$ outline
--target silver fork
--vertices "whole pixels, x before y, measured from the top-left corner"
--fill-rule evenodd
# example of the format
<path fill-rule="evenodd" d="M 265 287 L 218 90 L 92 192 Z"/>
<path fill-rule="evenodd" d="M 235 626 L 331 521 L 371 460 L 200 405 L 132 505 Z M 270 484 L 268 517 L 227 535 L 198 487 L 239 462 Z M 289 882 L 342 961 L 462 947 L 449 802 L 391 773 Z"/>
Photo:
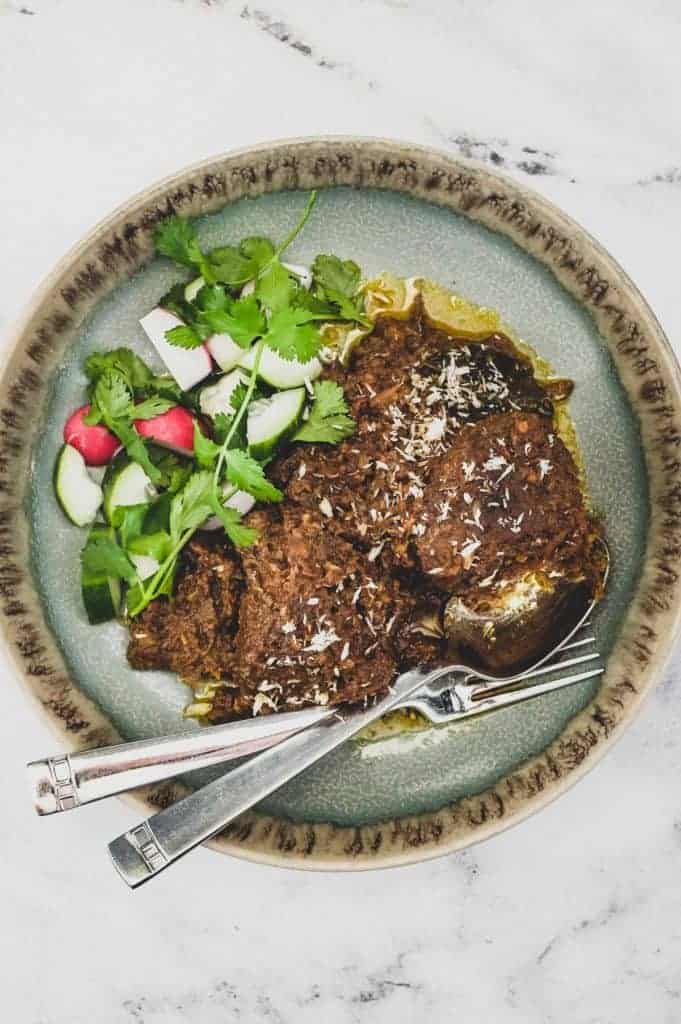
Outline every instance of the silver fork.
<path fill-rule="evenodd" d="M 329 718 L 334 713 L 325 708 L 313 708 L 203 728 L 191 733 L 158 737 L 72 754 L 61 754 L 30 762 L 27 767 L 35 809 L 40 816 L 65 811 L 141 786 L 151 784 L 179 775 L 251 755 L 275 745 L 304 728 Z M 518 678 L 525 688 L 499 692 L 488 686 L 473 686 L 481 677 L 471 674 L 445 687 L 436 683 L 426 684 L 395 708 L 413 708 L 436 725 L 514 703 L 591 678 L 601 670 L 541 681 L 543 676 L 597 661 L 598 653 L 590 649 L 595 639 L 592 635 L 563 644 L 554 654 L 554 659 Z"/>
<path fill-rule="evenodd" d="M 329 711 L 318 722 L 303 729 L 121 835 L 108 846 L 114 865 L 128 886 L 135 887 L 153 877 L 180 857 L 221 830 L 237 817 L 387 712 L 402 707 L 416 707 L 433 721 L 444 722 L 466 717 L 512 704 L 599 676 L 605 668 L 599 664 L 565 677 L 554 678 L 557 671 L 594 661 L 599 657 L 595 651 L 552 665 L 547 664 L 558 650 L 563 653 L 568 643 L 591 613 L 593 601 L 580 621 L 558 645 L 524 674 L 500 679 L 486 678 L 494 684 L 474 683 L 469 666 L 455 665 L 431 671 L 419 668 L 400 675 L 389 695 L 367 710 L 341 715 Z M 437 681 L 452 675 L 465 677 L 445 687 L 437 686 Z M 520 685 L 542 675 L 551 676 L 536 684 Z M 594 639 L 590 637 L 577 645 L 590 644 Z"/>

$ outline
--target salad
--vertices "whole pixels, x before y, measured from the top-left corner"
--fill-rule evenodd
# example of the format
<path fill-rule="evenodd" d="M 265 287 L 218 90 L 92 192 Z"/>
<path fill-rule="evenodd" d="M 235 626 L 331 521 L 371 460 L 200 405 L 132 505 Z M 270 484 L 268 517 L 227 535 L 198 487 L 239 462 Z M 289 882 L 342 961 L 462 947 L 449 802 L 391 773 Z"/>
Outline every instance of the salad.
<path fill-rule="evenodd" d="M 258 235 L 204 253 L 191 222 L 175 215 L 160 222 L 155 233 L 156 251 L 188 272 L 186 282 L 174 285 L 139 323 L 168 371 L 160 375 L 128 347 L 90 354 L 84 367 L 88 382 L 87 401 L 66 420 L 63 445 L 56 459 L 54 482 L 57 499 L 70 522 L 88 531 L 81 555 L 82 596 L 87 617 L 93 625 L 118 617 L 134 620 L 156 597 L 172 594 L 179 556 L 197 530 L 222 529 L 234 547 L 249 547 L 258 540 L 258 531 L 243 519 L 256 503 L 280 503 L 284 494 L 267 478 L 267 465 L 288 441 L 337 444 L 356 430 L 341 387 L 333 380 L 319 380 L 328 341 L 363 336 L 372 328 L 360 289 L 361 273 L 357 263 L 326 254 L 317 255 L 310 268 L 287 263 L 283 257 L 312 212 L 317 194 L 311 193 L 300 221 L 280 244 Z"/>

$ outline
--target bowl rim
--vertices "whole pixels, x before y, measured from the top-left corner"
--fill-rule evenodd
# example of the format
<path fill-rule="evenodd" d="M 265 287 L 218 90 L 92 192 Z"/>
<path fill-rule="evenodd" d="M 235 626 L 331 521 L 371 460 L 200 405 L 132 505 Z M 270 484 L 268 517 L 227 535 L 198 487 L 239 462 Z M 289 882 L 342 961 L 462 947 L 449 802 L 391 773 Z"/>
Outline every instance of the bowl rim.
<path fill-rule="evenodd" d="M 249 811 L 209 843 L 214 849 L 261 863 L 319 870 L 357 870 L 414 863 L 461 849 L 518 823 L 565 792 L 599 761 L 636 715 L 672 653 L 681 625 L 681 578 L 673 567 L 681 548 L 681 463 L 675 455 L 681 434 L 681 369 L 656 317 L 625 271 L 588 232 L 541 195 L 485 165 L 425 146 L 373 137 L 326 136 L 278 140 L 229 152 L 194 163 L 138 192 L 96 225 L 64 255 L 36 291 L 9 337 L 0 366 L 0 430 L 5 456 L 0 462 L 0 636 L 18 679 L 65 748 L 74 751 L 120 740 L 104 713 L 72 682 L 57 643 L 46 622 L 28 567 L 28 525 L 22 504 L 39 417 L 33 415 L 59 357 L 91 308 L 151 257 L 153 224 L 172 211 L 194 216 L 212 212 L 242 197 L 283 190 L 346 185 L 387 189 L 437 203 L 507 236 L 540 261 L 594 317 L 639 423 L 650 489 L 650 521 L 642 573 L 626 613 L 598 693 L 550 745 L 483 792 L 434 811 L 359 827 L 289 821 Z M 157 810 L 187 792 L 174 781 L 124 795 L 138 809 Z"/>

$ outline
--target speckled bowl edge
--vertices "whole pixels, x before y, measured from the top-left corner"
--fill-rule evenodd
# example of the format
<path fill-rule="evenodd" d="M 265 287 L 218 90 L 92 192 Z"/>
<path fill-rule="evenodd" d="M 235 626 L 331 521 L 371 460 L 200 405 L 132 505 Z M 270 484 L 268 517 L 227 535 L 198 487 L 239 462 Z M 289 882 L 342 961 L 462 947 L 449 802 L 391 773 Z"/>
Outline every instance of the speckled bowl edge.
<path fill-rule="evenodd" d="M 34 413 L 61 353 L 91 308 L 152 255 L 151 233 L 157 220 L 173 211 L 194 215 L 209 212 L 243 196 L 284 189 L 346 185 L 385 188 L 418 196 L 460 212 L 507 236 L 544 263 L 595 318 L 640 423 L 650 485 L 651 517 L 644 569 L 598 695 L 539 757 L 532 758 L 487 791 L 434 812 L 355 828 L 291 822 L 250 812 L 212 842 L 213 848 L 264 863 L 325 870 L 385 867 L 426 859 L 470 845 L 520 821 L 554 799 L 586 773 L 621 734 L 660 675 L 680 627 L 681 587 L 674 565 L 680 553 L 681 464 L 679 460 L 681 375 L 671 348 L 648 305 L 622 269 L 592 237 L 544 198 L 481 165 L 429 149 L 386 140 L 329 137 L 280 141 L 205 160 L 157 184 L 121 206 L 66 255 L 37 292 L 8 345 L 0 387 L 0 618 L 5 645 L 20 677 L 64 745 L 73 750 L 115 742 L 119 737 L 103 713 L 72 683 L 58 647 L 47 626 L 28 569 L 28 531 L 22 504 L 32 441 L 39 424 Z M 186 791 L 173 782 L 134 794 L 136 808 L 164 807 Z"/>

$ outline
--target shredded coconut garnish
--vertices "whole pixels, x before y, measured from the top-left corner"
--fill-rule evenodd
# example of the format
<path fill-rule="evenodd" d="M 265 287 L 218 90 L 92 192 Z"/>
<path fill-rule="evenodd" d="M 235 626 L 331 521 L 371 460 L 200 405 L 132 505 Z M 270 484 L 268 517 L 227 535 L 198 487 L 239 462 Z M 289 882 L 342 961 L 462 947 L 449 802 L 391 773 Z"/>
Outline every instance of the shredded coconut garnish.
<path fill-rule="evenodd" d="M 308 652 L 320 653 L 324 651 L 334 643 L 340 642 L 340 638 L 333 627 L 325 629 L 320 629 L 311 639 L 308 645 L 303 648 L 303 651 Z"/>

